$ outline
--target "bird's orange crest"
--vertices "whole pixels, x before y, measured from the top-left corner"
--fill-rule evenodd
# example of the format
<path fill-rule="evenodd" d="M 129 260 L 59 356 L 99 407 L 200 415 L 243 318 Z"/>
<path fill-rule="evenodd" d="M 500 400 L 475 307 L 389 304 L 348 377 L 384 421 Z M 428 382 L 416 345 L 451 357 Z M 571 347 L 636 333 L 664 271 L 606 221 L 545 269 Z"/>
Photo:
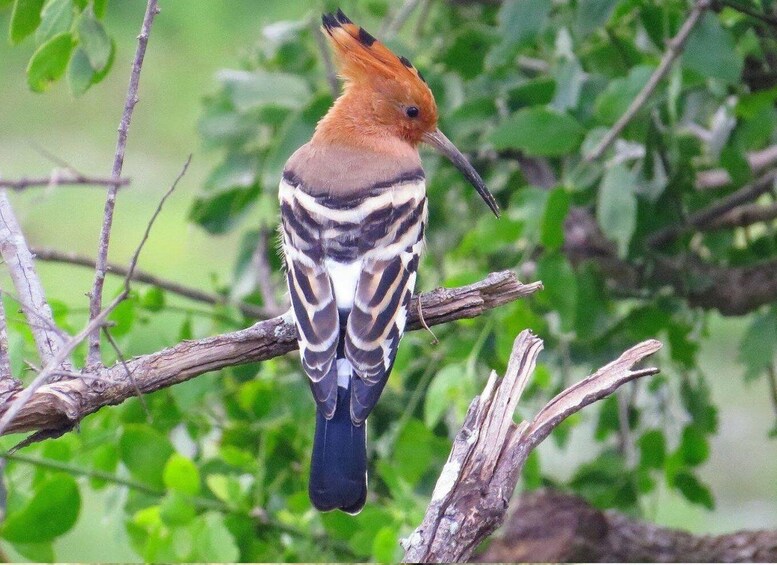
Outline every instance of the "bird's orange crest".
<path fill-rule="evenodd" d="M 323 28 L 335 51 L 341 76 L 345 81 L 345 91 L 333 109 L 332 119 L 342 128 L 343 123 L 356 119 L 363 121 L 362 132 L 381 128 L 414 145 L 421 141 L 422 134 L 436 130 L 437 108 L 431 91 L 420 73 L 407 58 L 396 55 L 363 28 L 353 23 L 339 8 L 335 14 L 322 15 Z"/>

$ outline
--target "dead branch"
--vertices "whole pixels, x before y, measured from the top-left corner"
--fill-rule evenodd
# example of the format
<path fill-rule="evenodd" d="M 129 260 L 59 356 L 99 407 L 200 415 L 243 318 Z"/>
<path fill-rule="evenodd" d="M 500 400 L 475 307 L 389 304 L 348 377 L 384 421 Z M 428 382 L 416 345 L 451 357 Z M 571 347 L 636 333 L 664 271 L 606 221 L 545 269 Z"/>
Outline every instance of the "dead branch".
<path fill-rule="evenodd" d="M 517 403 L 532 372 L 543 342 L 525 329 L 516 339 L 504 378 L 500 380 L 492 373 L 482 394 L 473 400 L 461 429 L 455 439 L 448 459 L 439 478 L 422 524 L 403 542 L 405 562 L 453 562 L 466 561 L 481 542 L 502 523 L 522 468 L 529 453 L 551 433 L 564 419 L 588 405 L 607 396 L 625 383 L 640 377 L 657 373 L 657 369 L 632 370 L 633 366 L 658 350 L 662 344 L 655 340 L 645 341 L 624 352 L 619 358 L 556 396 L 530 422 L 514 423 L 513 416 Z"/>
<path fill-rule="evenodd" d="M 700 231 L 709 231 L 726 229 L 730 229 L 752 225 L 757 223 L 773 221 L 777 216 L 777 202 L 768 205 L 748 204 L 735 208 L 704 225 L 699 226 Z"/>
<path fill-rule="evenodd" d="M 122 171 L 128 133 L 134 109 L 138 101 L 138 89 L 140 74 L 151 29 L 154 19 L 159 10 L 156 0 L 148 0 L 145 14 L 138 40 L 138 44 L 133 64 L 123 112 L 118 130 L 117 145 L 111 174 L 112 178 L 120 178 Z M 115 205 L 119 185 L 115 184 L 108 188 L 104 212 L 103 222 L 99 239 L 96 263 L 95 276 L 90 296 L 90 320 L 95 319 L 101 313 L 102 294 L 107 265 L 108 249 Z M 100 364 L 100 329 L 95 327 L 89 337 L 88 365 L 95 366 Z"/>
<path fill-rule="evenodd" d="M 0 179 L 0 188 L 6 188 L 15 191 L 23 191 L 29 188 L 42 186 L 47 187 L 70 185 L 97 186 L 125 186 L 129 184 L 130 180 L 126 178 L 114 178 L 92 177 L 79 175 L 68 177 L 61 177 L 57 173 L 49 177 L 23 178 L 16 180 L 6 180 Z"/>
<path fill-rule="evenodd" d="M 59 351 L 64 341 L 63 335 L 54 322 L 51 309 L 45 297 L 45 293 L 36 271 L 33 259 L 5 191 L 0 191 L 0 253 L 8 268 L 22 309 L 27 319 L 36 344 L 42 364 L 48 363 Z"/>
<path fill-rule="evenodd" d="M 546 490 L 524 494 L 520 497 L 502 535 L 490 545 L 487 551 L 475 560 L 482 562 L 614 562 L 777 562 L 777 531 L 744 531 L 714 536 L 697 536 L 684 531 L 665 528 L 639 520 L 616 511 L 602 511 L 592 506 L 583 499 L 573 495 Z"/>
<path fill-rule="evenodd" d="M 177 295 L 199 302 L 215 305 L 220 304 L 229 304 L 235 306 L 245 317 L 257 319 L 269 317 L 277 313 L 265 308 L 244 302 L 230 302 L 228 298 L 221 295 L 186 286 L 171 280 L 162 278 L 142 270 L 136 268 L 132 274 L 131 280 L 155 286 Z M 86 267 L 95 269 L 95 261 L 89 257 L 72 252 L 58 250 L 53 248 L 31 247 L 31 251 L 36 259 Z M 107 263 L 106 273 L 124 277 L 129 273 L 129 269 L 125 266 L 114 263 Z"/>
<path fill-rule="evenodd" d="M 620 134 L 623 130 L 645 104 L 658 85 L 668 73 L 674 61 L 679 57 L 690 34 L 710 6 L 711 0 L 696 0 L 688 17 L 681 27 L 676 36 L 668 42 L 667 48 L 658 66 L 645 85 L 631 103 L 628 108 L 591 152 L 585 156 L 585 160 L 590 162 L 599 159 Z"/>
<path fill-rule="evenodd" d="M 155 353 L 127 360 L 126 365 L 118 363 L 111 367 L 89 372 L 90 379 L 78 379 L 46 384 L 30 395 L 7 428 L 1 429 L 10 405 L 29 389 L 15 391 L 0 408 L 0 432 L 7 433 L 42 430 L 68 430 L 83 418 L 105 406 L 119 404 L 136 395 L 135 387 L 128 377 L 128 369 L 141 393 L 148 393 L 185 381 L 204 373 L 239 364 L 264 361 L 297 349 L 296 330 L 289 314 L 256 323 L 247 329 L 198 340 L 187 341 Z M 542 288 L 541 282 L 522 284 L 510 270 L 491 274 L 482 281 L 462 287 L 438 289 L 413 298 L 421 301 L 426 324 L 435 325 L 459 319 L 476 317 L 491 309 L 534 293 Z M 408 330 L 421 328 L 417 313 L 417 305 L 414 301 L 409 308 Z"/>

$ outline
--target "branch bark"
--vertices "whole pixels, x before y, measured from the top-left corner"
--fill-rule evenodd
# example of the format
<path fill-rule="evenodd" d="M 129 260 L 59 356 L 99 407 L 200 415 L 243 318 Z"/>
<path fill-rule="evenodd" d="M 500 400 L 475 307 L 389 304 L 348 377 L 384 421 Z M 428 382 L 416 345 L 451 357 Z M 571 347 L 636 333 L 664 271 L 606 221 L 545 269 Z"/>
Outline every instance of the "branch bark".
<path fill-rule="evenodd" d="M 684 531 L 666 528 L 642 521 L 612 510 L 602 511 L 588 504 L 584 499 L 568 494 L 546 490 L 542 490 L 522 495 L 500 538 L 494 541 L 483 555 L 476 557 L 481 562 L 746 562 L 777 562 L 777 531 L 744 531 L 714 536 L 697 536 Z"/>
<path fill-rule="evenodd" d="M 710 0 L 696 0 L 688 17 L 681 27 L 676 36 L 669 41 L 665 52 L 658 66 L 643 88 L 632 101 L 628 108 L 597 145 L 584 159 L 589 162 L 599 159 L 625 128 L 647 101 L 658 85 L 668 73 L 673 63 L 682 52 L 686 41 L 693 29 L 710 6 Z"/>
<path fill-rule="evenodd" d="M 247 329 L 194 341 L 187 341 L 155 353 L 134 358 L 107 368 L 87 372 L 88 378 L 45 384 L 32 394 L 2 433 L 69 430 L 84 417 L 105 406 L 119 404 L 136 395 L 135 384 L 142 393 L 149 393 L 187 380 L 207 372 L 244 363 L 259 362 L 285 354 L 297 348 L 296 331 L 289 313 L 260 322 Z M 491 274 L 482 281 L 463 287 L 438 289 L 414 298 L 410 308 L 408 330 L 420 329 L 421 325 L 417 312 L 420 301 L 426 324 L 435 325 L 458 319 L 476 317 L 491 309 L 534 293 L 542 288 L 542 283 L 521 284 L 510 270 Z M 0 407 L 1 424 L 9 407 L 25 391 L 17 389 Z"/>
<path fill-rule="evenodd" d="M 151 28 L 154 18 L 159 11 L 157 0 L 148 0 L 145 14 L 138 40 L 138 44 L 133 64 L 123 112 L 118 131 L 117 145 L 111 174 L 112 178 L 120 178 L 122 171 L 128 133 L 134 109 L 138 101 L 138 89 L 140 74 Z M 90 320 L 94 319 L 100 314 L 102 307 L 102 294 L 107 265 L 108 249 L 115 205 L 119 184 L 109 186 L 105 205 L 103 222 L 99 239 L 96 263 L 95 276 L 90 296 Z M 100 353 L 100 329 L 96 327 L 89 337 L 88 358 L 88 365 L 95 366 L 101 364 Z"/>
<path fill-rule="evenodd" d="M 482 394 L 471 403 L 463 425 L 455 439 L 448 459 L 439 478 L 422 523 L 403 543 L 406 562 L 456 562 L 468 560 L 478 545 L 502 523 L 522 468 L 530 452 L 545 439 L 564 419 L 588 405 L 610 394 L 623 384 L 640 377 L 658 373 L 657 369 L 632 370 L 633 366 L 659 349 L 662 344 L 655 340 L 645 341 L 624 352 L 619 358 L 556 396 L 530 422 L 514 423 L 513 416 L 516 406 L 532 372 L 543 342 L 525 329 L 516 339 L 504 378 L 500 380 L 492 373 Z"/>
<path fill-rule="evenodd" d="M 45 293 L 36 271 L 33 259 L 5 191 L 0 191 L 0 253 L 7 266 L 23 311 L 28 321 L 42 364 L 48 363 L 60 350 L 64 341 L 62 334 L 54 322 L 52 311 L 45 297 Z"/>

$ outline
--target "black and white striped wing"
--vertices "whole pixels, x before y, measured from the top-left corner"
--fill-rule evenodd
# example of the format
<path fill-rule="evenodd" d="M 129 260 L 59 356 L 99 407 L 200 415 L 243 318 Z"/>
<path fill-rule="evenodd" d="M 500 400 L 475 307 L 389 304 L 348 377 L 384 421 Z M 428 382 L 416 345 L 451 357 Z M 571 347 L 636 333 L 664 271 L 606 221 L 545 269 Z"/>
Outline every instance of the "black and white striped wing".
<path fill-rule="evenodd" d="M 300 240 L 304 235 L 297 230 L 305 228 L 294 223 L 293 211 L 285 209 L 282 203 L 282 224 L 283 246 L 287 267 L 287 279 L 290 297 L 298 334 L 298 340 L 303 368 L 309 380 L 316 402 L 326 418 L 331 418 L 335 411 L 337 400 L 337 377 L 336 356 L 340 331 L 340 323 L 331 280 L 322 262 L 314 259 L 317 253 L 301 251 L 304 245 Z"/>
<path fill-rule="evenodd" d="M 392 369 L 398 346 L 406 324 L 408 309 L 415 284 L 416 274 L 423 243 L 423 234 L 426 217 L 426 198 L 417 201 L 418 210 L 410 211 L 404 222 L 398 221 L 397 243 L 408 245 L 396 249 L 397 255 L 386 249 L 367 255 L 363 264 L 346 330 L 344 351 L 346 357 L 353 367 L 356 377 L 351 380 L 351 418 L 356 424 L 364 421 L 378 400 Z"/>

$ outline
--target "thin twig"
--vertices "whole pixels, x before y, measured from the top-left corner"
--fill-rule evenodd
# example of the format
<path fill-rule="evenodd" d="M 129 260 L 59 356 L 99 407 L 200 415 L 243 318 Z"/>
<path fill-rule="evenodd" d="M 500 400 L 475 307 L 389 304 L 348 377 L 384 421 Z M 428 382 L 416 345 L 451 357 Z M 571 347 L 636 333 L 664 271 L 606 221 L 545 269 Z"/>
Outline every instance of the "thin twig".
<path fill-rule="evenodd" d="M 643 88 L 634 99 L 625 112 L 605 135 L 597 145 L 584 159 L 589 162 L 601 158 L 606 149 L 611 145 L 637 113 L 642 108 L 658 85 L 670 70 L 673 63 L 682 52 L 685 42 L 696 25 L 710 6 L 710 0 L 696 0 L 688 17 L 680 29 L 677 35 L 668 42 L 667 48 L 657 68 Z"/>
<path fill-rule="evenodd" d="M 406 0 L 397 11 L 395 17 L 386 20 L 380 35 L 386 39 L 394 37 L 403 27 L 418 5 L 421 0 Z"/>
<path fill-rule="evenodd" d="M 157 0 L 148 0 L 145 14 L 138 40 L 138 44 L 133 64 L 123 112 L 118 131 L 117 145 L 111 175 L 113 179 L 121 177 L 128 133 L 134 109 L 138 99 L 138 90 L 140 74 L 152 25 L 155 17 L 159 10 Z M 94 280 L 90 296 L 90 319 L 95 319 L 99 314 L 101 310 L 103 288 L 107 265 L 108 249 L 115 205 L 119 185 L 115 184 L 109 187 L 104 210 L 104 217 L 99 239 Z M 100 362 L 100 333 L 98 328 L 94 328 L 89 340 L 87 366 L 98 366 Z"/>
<path fill-rule="evenodd" d="M 431 335 L 433 339 L 432 341 L 432 345 L 438 345 L 439 341 L 434 332 L 430 329 L 425 320 L 423 316 L 422 306 L 419 300 L 418 307 L 418 316 L 420 323 L 424 329 L 428 331 Z"/>
<path fill-rule="evenodd" d="M 414 35 L 417 39 L 422 37 L 424 32 L 425 27 L 430 13 L 432 4 L 431 0 L 421 0 L 422 4 L 420 13 L 413 32 Z"/>
<path fill-rule="evenodd" d="M 135 390 L 137 397 L 146 415 L 147 421 L 151 422 L 152 418 L 151 414 L 146 403 L 144 395 L 138 386 L 133 374 L 130 370 L 124 357 L 118 345 L 115 341 L 107 327 L 103 326 L 103 333 L 113 349 L 121 365 L 124 369 L 127 377 Z"/>
<path fill-rule="evenodd" d="M 0 252 L 7 266 L 18 295 L 19 302 L 30 326 L 42 363 L 46 363 L 54 357 L 63 343 L 61 333 L 54 322 L 52 311 L 46 299 L 44 290 L 36 271 L 33 258 L 28 248 L 19 224 L 14 214 L 6 192 L 3 189 L 0 193 Z"/>
<path fill-rule="evenodd" d="M 647 238 L 648 245 L 654 248 L 661 247 L 694 228 L 701 228 L 713 222 L 738 207 L 752 201 L 773 188 L 777 177 L 777 168 L 767 173 L 733 193 L 709 206 L 690 215 L 684 224 L 677 224 L 669 226 L 656 232 Z"/>
<path fill-rule="evenodd" d="M 708 231 L 748 226 L 753 224 L 774 221 L 777 217 L 777 202 L 766 205 L 750 204 L 739 206 L 698 228 L 703 231 Z"/>
<path fill-rule="evenodd" d="M 312 33 L 318 47 L 324 67 L 329 88 L 333 98 L 337 98 L 340 88 L 335 67 L 324 36 L 320 28 L 320 23 L 318 18 L 312 18 L 310 24 Z"/>
<path fill-rule="evenodd" d="M 273 316 L 278 315 L 285 311 L 288 307 L 284 308 L 278 302 L 276 298 L 276 286 L 272 277 L 272 270 L 269 264 L 267 255 L 269 250 L 269 236 L 267 228 L 260 228 L 257 243 L 252 259 L 256 275 L 256 280 L 259 292 L 266 310 Z"/>
<path fill-rule="evenodd" d="M 100 329 L 110 313 L 129 296 L 132 274 L 137 264 L 139 257 L 153 225 L 167 199 L 175 189 L 180 180 L 186 172 L 191 161 L 190 154 L 183 169 L 160 201 L 147 226 L 143 236 L 133 255 L 124 284 L 124 289 L 112 302 L 95 317 L 76 335 L 66 342 L 44 367 L 36 377 L 14 400 L 0 419 L 0 435 L 2 435 L 16 416 L 38 389 L 47 382 L 54 372 L 58 371 L 60 366 L 75 348 L 94 331 Z"/>
<path fill-rule="evenodd" d="M 59 186 L 72 185 L 95 186 L 125 186 L 130 183 L 130 179 L 126 178 L 121 178 L 115 179 L 100 177 L 77 177 L 63 178 L 54 173 L 51 177 L 23 178 L 16 180 L 4 180 L 0 179 L 0 188 L 6 188 L 15 191 L 22 191 L 31 187 L 46 186 Z"/>
<path fill-rule="evenodd" d="M 256 319 L 271 317 L 277 313 L 265 308 L 244 302 L 231 302 L 225 297 L 215 293 L 211 293 L 187 286 L 171 280 L 162 278 L 140 269 L 135 269 L 132 275 L 132 281 L 148 284 L 195 301 L 213 305 L 222 304 L 234 305 L 246 317 Z M 95 268 L 95 262 L 92 258 L 72 252 L 50 248 L 32 247 L 30 250 L 37 260 L 55 262 L 91 268 Z M 127 267 L 116 263 L 107 263 L 107 274 L 125 277 L 129 272 Z"/>
<path fill-rule="evenodd" d="M 775 367 L 774 363 L 770 363 L 766 369 L 767 379 L 769 387 L 770 393 L 770 397 L 774 413 L 777 418 L 777 370 Z"/>

